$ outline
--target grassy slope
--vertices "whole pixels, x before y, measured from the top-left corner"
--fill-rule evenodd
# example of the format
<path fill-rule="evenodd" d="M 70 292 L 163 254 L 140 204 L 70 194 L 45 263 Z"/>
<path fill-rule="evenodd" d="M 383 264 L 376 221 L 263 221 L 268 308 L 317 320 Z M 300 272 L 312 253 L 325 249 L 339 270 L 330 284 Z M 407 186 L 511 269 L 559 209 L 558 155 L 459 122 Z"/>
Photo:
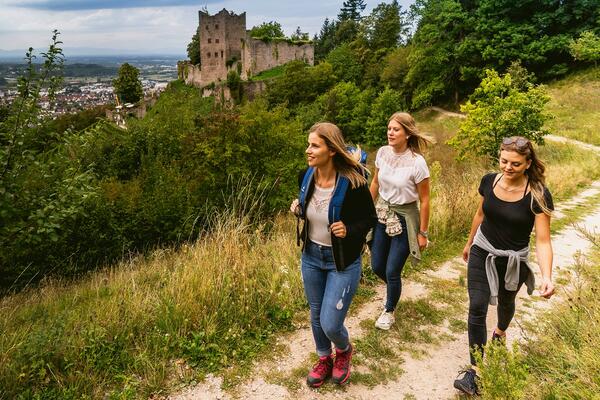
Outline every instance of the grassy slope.
<path fill-rule="evenodd" d="M 278 218 L 272 230 L 256 227 L 240 228 L 240 221 L 234 216 L 225 217 L 232 225 L 221 225 L 215 234 L 178 251 L 158 251 L 148 259 L 135 259 L 110 270 L 94 274 L 76 283 L 51 282 L 44 287 L 0 300 L 0 394 L 0 398 L 38 393 L 48 398 L 91 397 L 113 396 L 125 398 L 146 397 L 153 393 L 162 393 L 175 385 L 201 377 L 207 371 L 223 371 L 225 366 L 242 367 L 255 358 L 274 332 L 290 328 L 293 314 L 304 307 L 298 264 L 298 251 L 294 244 L 294 222 L 288 217 Z M 457 254 L 462 245 L 477 200 L 476 187 L 485 168 L 483 163 L 455 163 L 452 150 L 444 143 L 458 128 L 458 120 L 423 111 L 417 115 L 421 129 L 435 136 L 439 143 L 426 154 L 432 169 L 432 213 L 431 232 L 434 242 L 422 267 L 430 267 L 433 261 Z M 556 199 L 564 199 L 600 175 L 600 160 L 575 147 L 549 143 L 540 150 L 549 167 L 549 185 Z M 163 109 L 159 103 L 148 118 L 170 120 L 174 110 Z M 184 125 L 190 123 L 177 114 L 177 122 Z M 585 110 L 577 109 L 572 112 L 585 116 Z"/>
<path fill-rule="evenodd" d="M 593 68 L 574 74 L 562 80 L 549 84 L 548 89 L 552 99 L 547 109 L 557 117 L 546 125 L 553 134 L 571 138 L 596 145 L 600 145 L 600 68 Z"/>

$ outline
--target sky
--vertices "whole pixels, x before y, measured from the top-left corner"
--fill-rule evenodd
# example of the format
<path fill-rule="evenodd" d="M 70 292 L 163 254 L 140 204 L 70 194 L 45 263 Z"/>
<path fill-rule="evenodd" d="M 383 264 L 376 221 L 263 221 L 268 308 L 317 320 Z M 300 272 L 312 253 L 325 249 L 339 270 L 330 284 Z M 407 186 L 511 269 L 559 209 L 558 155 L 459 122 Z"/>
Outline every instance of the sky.
<path fill-rule="evenodd" d="M 211 0 L 194 1 L 190 0 L 0 0 L 0 50 L 26 50 L 29 46 L 42 50 L 49 45 L 52 29 L 58 29 L 66 53 L 106 54 L 113 53 L 160 54 L 184 55 L 186 48 L 198 24 L 198 10 L 206 7 L 211 15 L 225 8 L 238 14 L 246 10 L 247 29 L 264 22 L 276 21 L 281 24 L 286 34 L 291 34 L 300 25 L 302 32 L 309 32 L 311 37 L 319 31 L 326 17 L 335 19 L 344 0 L 233 0 L 229 1 Z M 382 0 L 371 2 L 367 1 L 366 14 Z M 413 0 L 399 0 L 405 10 Z"/>

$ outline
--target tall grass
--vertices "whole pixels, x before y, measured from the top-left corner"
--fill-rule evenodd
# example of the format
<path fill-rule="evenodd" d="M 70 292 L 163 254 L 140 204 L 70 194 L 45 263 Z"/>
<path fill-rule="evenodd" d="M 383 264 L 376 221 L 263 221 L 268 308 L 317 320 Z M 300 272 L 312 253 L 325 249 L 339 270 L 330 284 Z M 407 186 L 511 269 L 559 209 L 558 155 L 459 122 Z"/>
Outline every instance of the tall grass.
<path fill-rule="evenodd" d="M 486 352 L 481 374 L 484 397 L 492 399 L 522 398 L 535 399 L 600 399 L 600 317 L 600 234 L 586 233 L 594 246 L 594 254 L 590 260 L 576 259 L 569 281 L 570 284 L 563 303 L 538 317 L 533 323 L 527 325 L 526 333 L 528 337 L 521 349 L 516 348 L 511 351 L 497 346 Z"/>
<path fill-rule="evenodd" d="M 219 370 L 231 364 L 248 362 L 263 348 L 272 332 L 290 328 L 293 312 L 304 304 L 299 271 L 299 259 L 290 218 L 277 217 L 268 229 L 236 211 L 249 209 L 234 200 L 236 206 L 214 216 L 210 232 L 204 235 L 196 242 L 174 251 L 168 249 L 158 250 L 146 258 L 137 257 L 105 271 L 93 274 L 79 283 L 49 282 L 41 288 L 0 299 L 0 398 L 30 397 L 57 398 L 145 397 L 162 392 L 175 382 L 201 376 L 206 372 Z"/>

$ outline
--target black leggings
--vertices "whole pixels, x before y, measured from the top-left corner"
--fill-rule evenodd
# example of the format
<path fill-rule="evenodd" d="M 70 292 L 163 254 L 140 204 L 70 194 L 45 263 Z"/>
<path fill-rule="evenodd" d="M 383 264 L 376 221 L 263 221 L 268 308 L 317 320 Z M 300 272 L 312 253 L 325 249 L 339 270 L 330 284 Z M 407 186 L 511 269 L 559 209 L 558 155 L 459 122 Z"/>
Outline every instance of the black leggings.
<path fill-rule="evenodd" d="M 483 355 L 483 348 L 487 340 L 487 334 L 486 319 L 490 295 L 489 285 L 485 269 L 485 259 L 489 253 L 476 246 L 472 246 L 469 256 L 467 275 L 468 283 L 469 305 L 468 326 L 469 348 L 479 350 Z M 499 278 L 498 303 L 497 308 L 498 328 L 503 331 L 507 329 L 515 313 L 515 299 L 519 289 L 528 277 L 529 269 L 523 262 L 520 266 L 519 284 L 516 291 L 509 291 L 505 289 L 504 282 L 507 261 L 507 257 L 497 257 L 496 262 Z M 472 353 L 470 359 L 472 365 L 476 364 Z"/>

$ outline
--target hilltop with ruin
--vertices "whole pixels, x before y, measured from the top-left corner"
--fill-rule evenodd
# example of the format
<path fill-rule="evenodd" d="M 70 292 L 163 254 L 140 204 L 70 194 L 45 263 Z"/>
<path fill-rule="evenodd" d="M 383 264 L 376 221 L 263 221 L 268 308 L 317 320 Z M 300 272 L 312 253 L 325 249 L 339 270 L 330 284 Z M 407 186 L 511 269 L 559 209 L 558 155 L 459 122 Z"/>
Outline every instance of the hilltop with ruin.
<path fill-rule="evenodd" d="M 198 31 L 201 60 L 201 65 L 194 65 L 189 62 L 183 62 L 179 64 L 179 78 L 184 80 L 187 84 L 202 88 L 226 81 L 229 71 L 236 71 L 243 81 L 262 72 L 284 64 L 293 60 L 302 60 L 310 65 L 314 65 L 314 45 L 306 42 L 296 42 L 283 38 L 255 38 L 250 36 L 250 31 L 246 29 L 246 13 L 236 14 L 224 9 L 214 15 L 210 15 L 206 12 L 199 10 L 199 22 Z"/>

